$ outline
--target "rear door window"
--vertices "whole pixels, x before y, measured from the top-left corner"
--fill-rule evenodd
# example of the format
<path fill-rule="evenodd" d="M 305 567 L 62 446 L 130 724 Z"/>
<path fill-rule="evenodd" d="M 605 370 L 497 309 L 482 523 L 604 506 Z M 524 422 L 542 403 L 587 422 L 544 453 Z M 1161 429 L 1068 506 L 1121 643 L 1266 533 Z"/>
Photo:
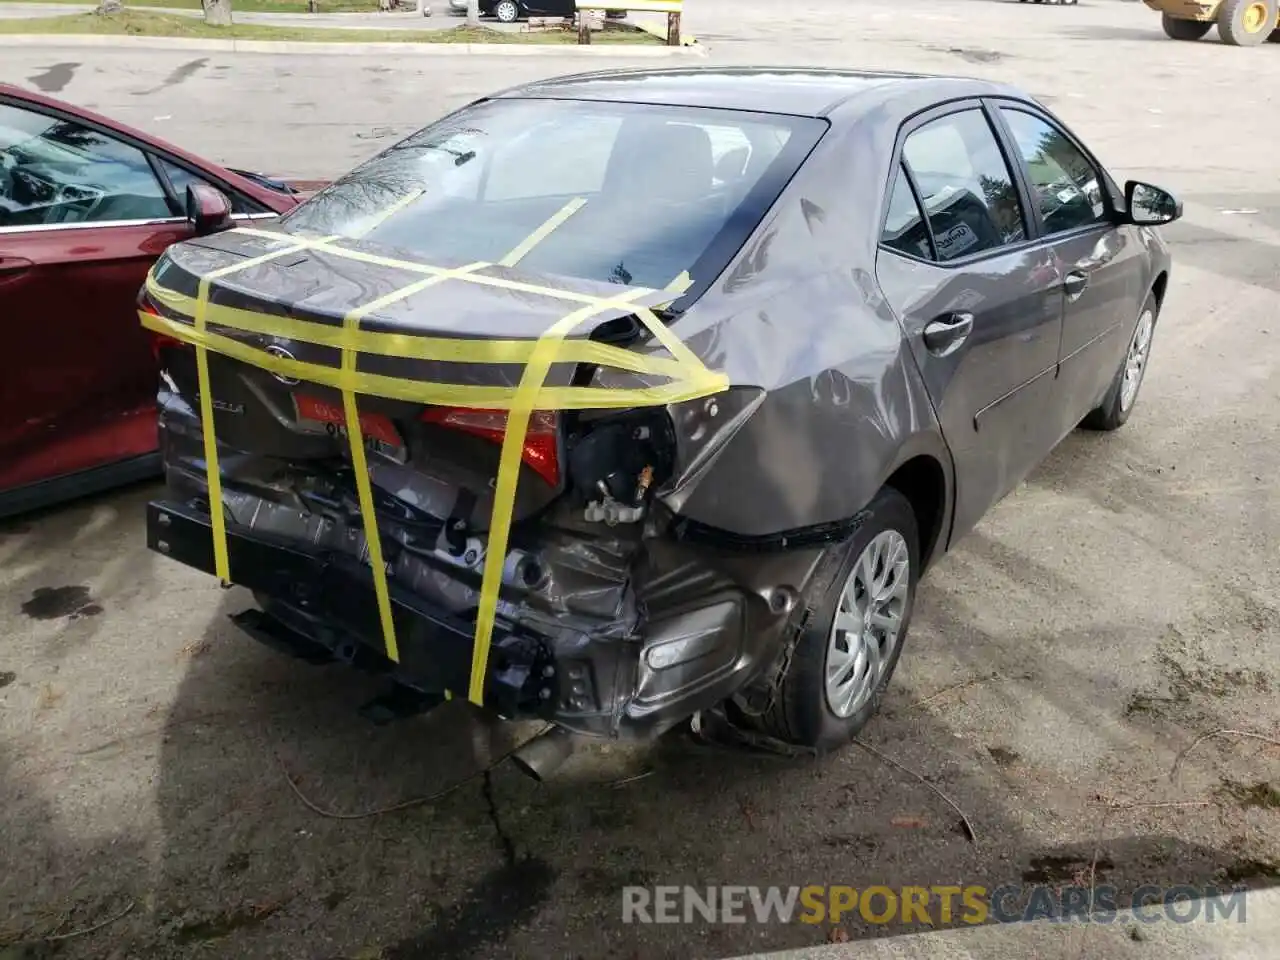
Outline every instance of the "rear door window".
<path fill-rule="evenodd" d="M 1027 239 L 1026 221 L 1013 176 L 985 114 L 979 107 L 942 116 L 911 132 L 904 143 L 903 158 L 915 178 L 932 232 L 937 260 L 944 262 L 989 251 Z"/>

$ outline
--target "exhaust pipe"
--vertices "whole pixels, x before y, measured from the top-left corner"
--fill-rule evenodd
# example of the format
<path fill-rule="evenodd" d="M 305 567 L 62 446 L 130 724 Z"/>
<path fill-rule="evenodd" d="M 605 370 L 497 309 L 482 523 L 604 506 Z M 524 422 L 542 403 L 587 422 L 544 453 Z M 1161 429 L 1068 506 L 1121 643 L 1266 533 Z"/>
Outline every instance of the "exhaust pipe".
<path fill-rule="evenodd" d="M 545 782 L 572 754 L 575 748 L 574 735 L 563 727 L 555 726 L 550 730 L 525 743 L 514 752 L 511 758 L 521 771 L 538 782 Z"/>

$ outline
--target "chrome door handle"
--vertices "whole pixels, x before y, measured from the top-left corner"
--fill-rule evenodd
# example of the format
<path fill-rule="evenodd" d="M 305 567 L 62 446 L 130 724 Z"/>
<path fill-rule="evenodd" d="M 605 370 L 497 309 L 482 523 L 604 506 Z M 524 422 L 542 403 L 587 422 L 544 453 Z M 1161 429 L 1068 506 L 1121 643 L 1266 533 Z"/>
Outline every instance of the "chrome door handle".
<path fill-rule="evenodd" d="M 1074 271 L 1067 274 L 1063 282 L 1063 286 L 1066 296 L 1069 301 L 1073 301 L 1079 298 L 1088 286 L 1089 278 L 1088 274 L 1080 271 Z"/>
<path fill-rule="evenodd" d="M 957 312 L 944 315 L 935 319 L 925 326 L 923 332 L 923 341 L 926 348 L 936 357 L 945 357 L 954 352 L 965 342 L 973 329 L 974 317 L 969 313 Z"/>

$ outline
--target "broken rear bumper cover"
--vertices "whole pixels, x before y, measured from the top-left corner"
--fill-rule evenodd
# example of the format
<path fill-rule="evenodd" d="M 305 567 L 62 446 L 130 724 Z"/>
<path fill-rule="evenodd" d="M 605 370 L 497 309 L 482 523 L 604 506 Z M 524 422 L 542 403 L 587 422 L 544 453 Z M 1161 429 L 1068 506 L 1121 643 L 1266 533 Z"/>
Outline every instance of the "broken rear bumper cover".
<path fill-rule="evenodd" d="M 506 718 L 543 718 L 586 736 L 647 740 L 740 691 L 774 661 L 791 608 L 769 584 L 804 581 L 816 562 L 816 551 L 790 551 L 770 558 L 737 556 L 683 543 L 652 542 L 635 580 L 639 615 L 629 636 L 597 635 L 563 621 L 551 629 L 497 617 L 486 679 L 485 706 Z M 391 579 L 389 586 L 399 645 L 399 663 L 385 657 L 371 569 L 346 553 L 284 542 L 266 533 L 230 523 L 226 534 L 233 582 L 252 591 L 262 608 L 233 616 L 237 625 L 258 639 L 314 662 L 342 661 L 386 673 L 396 682 L 428 695 L 467 690 L 473 650 L 474 620 L 440 608 Z M 211 522 L 203 503 L 155 500 L 147 508 L 148 548 L 212 576 L 215 570 Z"/>

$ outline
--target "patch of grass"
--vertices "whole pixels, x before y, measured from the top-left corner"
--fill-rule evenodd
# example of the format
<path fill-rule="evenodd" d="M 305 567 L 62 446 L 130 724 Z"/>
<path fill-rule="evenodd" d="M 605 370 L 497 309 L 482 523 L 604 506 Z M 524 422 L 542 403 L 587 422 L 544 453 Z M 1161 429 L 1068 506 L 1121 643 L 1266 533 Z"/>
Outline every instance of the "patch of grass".
<path fill-rule="evenodd" d="M 1216 878 L 1223 882 L 1231 884 L 1244 883 L 1250 881 L 1271 881 L 1280 880 L 1280 864 L 1257 860 L 1242 860 L 1216 871 Z"/>
<path fill-rule="evenodd" d="M 988 747 L 988 752 L 997 765 L 1004 766 L 1012 765 L 1021 759 L 1017 752 L 1005 747 L 998 746 Z"/>
<path fill-rule="evenodd" d="M 1251 784 L 1247 784 L 1230 780 L 1223 780 L 1217 791 L 1220 795 L 1230 798 L 1243 808 L 1280 809 L 1280 790 L 1266 781 L 1261 781 Z"/>
<path fill-rule="evenodd" d="M 308 8 L 306 0 L 233 0 L 233 12 L 308 13 Z M 378 0 L 317 0 L 318 13 L 354 12 L 378 12 Z M 142 7 L 201 10 L 202 6 L 200 0 L 127 0 L 126 8 Z M 5 0 L 5 2 L 83 4 L 92 0 Z"/>
<path fill-rule="evenodd" d="M 239 40 L 358 43 L 362 42 L 405 43 L 542 44 L 573 45 L 577 43 L 576 32 L 565 30 L 529 32 L 509 32 L 483 28 L 460 27 L 425 31 L 283 27 L 255 24 L 234 24 L 226 28 L 208 25 L 199 17 L 126 10 L 118 14 L 102 15 L 95 12 L 60 17 L 0 20 L 0 34 L 55 35 L 107 35 Z M 636 30 L 606 30 L 593 35 L 593 43 L 660 44 L 660 40 L 647 32 Z"/>
<path fill-rule="evenodd" d="M 1224 699 L 1238 694 L 1271 693 L 1273 686 L 1271 676 L 1261 671 L 1248 668 L 1227 668 L 1211 662 L 1204 642 L 1197 637 L 1188 637 L 1171 627 L 1156 652 L 1155 659 L 1165 677 L 1169 695 L 1162 696 L 1150 691 L 1139 692 L 1132 695 L 1125 708 L 1125 717 L 1132 717 L 1138 714 L 1171 715 L 1194 714 L 1194 704 L 1213 699 Z"/>
<path fill-rule="evenodd" d="M 283 907 L 285 903 L 277 901 L 250 905 L 236 909 L 228 910 L 209 918 L 190 921 L 179 926 L 173 938 L 178 945 L 202 944 L 223 938 L 240 929 L 259 925 Z"/>
<path fill-rule="evenodd" d="M 1173 629 L 1167 641 L 1163 642 L 1155 658 L 1166 674 L 1172 695 L 1180 700 L 1194 695 L 1221 699 L 1240 691 L 1270 692 L 1270 681 L 1267 675 L 1256 670 L 1245 668 L 1226 668 L 1208 661 L 1203 643 L 1190 640 Z"/>

